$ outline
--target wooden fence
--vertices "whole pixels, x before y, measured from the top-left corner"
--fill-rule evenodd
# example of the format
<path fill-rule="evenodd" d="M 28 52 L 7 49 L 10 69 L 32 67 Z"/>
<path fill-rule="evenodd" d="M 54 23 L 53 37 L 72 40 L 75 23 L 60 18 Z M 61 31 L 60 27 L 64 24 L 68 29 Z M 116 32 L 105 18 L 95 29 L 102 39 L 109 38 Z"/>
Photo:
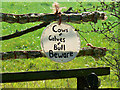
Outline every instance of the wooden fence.
<path fill-rule="evenodd" d="M 98 89 L 98 78 L 97 76 L 109 75 L 110 73 L 110 67 L 99 67 L 95 68 L 90 68 L 78 69 L 62 70 L 55 70 L 43 71 L 39 71 L 23 72 L 19 72 L 5 73 L 1 73 L 0 75 L 2 75 L 2 82 L 0 83 L 8 83 L 17 82 L 30 81 L 43 80 L 56 79 L 71 78 L 77 78 L 77 90 L 82 90 L 86 88 L 93 89 Z"/>
<path fill-rule="evenodd" d="M 93 90 L 99 89 L 98 88 L 98 83 L 99 83 L 97 75 L 98 76 L 109 75 L 110 73 L 110 68 L 108 67 L 100 67 L 96 68 L 92 68 L 80 69 L 62 70 L 58 70 L 42 71 L 21 72 L 4 73 L 0 73 L 1 76 L 2 74 L 2 79 L 1 83 L 5 83 L 20 82 L 28 81 L 45 80 L 54 79 L 73 78 L 77 78 L 77 90 L 82 90 L 86 88 Z M 36 13 L 17 15 L 14 14 L 0 13 L 0 22 L 16 23 L 25 24 L 23 23 L 35 22 L 39 21 L 44 22 L 44 23 L 19 32 L 17 31 L 13 34 L 12 34 L 5 36 L 0 37 L 0 41 L 2 40 L 6 40 L 17 37 L 21 36 L 27 33 L 32 32 L 43 27 L 47 26 L 50 22 L 55 21 L 59 21 L 60 24 L 62 20 L 63 21 L 66 22 L 79 23 L 92 21 L 91 22 L 97 23 L 98 20 L 106 20 L 106 14 L 103 12 L 96 11 L 92 12 L 85 12 L 80 14 L 78 13 L 65 12 L 63 13 L 57 11 L 60 11 L 56 9 L 56 12 L 53 14 L 46 14 L 42 13 L 38 14 Z M 106 48 L 102 48 L 92 47 L 87 49 L 83 48 L 82 50 L 83 51 L 79 53 L 78 56 L 84 56 L 85 54 L 88 56 L 90 55 L 96 58 L 96 54 L 97 53 L 95 53 L 91 55 L 91 53 L 95 52 L 98 50 L 103 51 L 98 55 L 99 54 L 98 52 L 97 56 L 101 57 L 99 56 L 104 56 L 106 51 Z M 15 51 L 11 52 L 2 52 L 0 53 L 2 56 L 2 60 L 6 60 L 12 58 L 16 59 L 17 58 L 22 54 L 19 53 L 25 53 L 25 54 L 28 59 L 28 55 L 30 59 L 30 55 L 27 53 L 26 53 L 27 51 L 22 52 L 20 51 Z M 42 55 L 37 52 L 37 54 Z M 9 56 L 13 56 L 14 57 L 9 57 Z M 101 54 L 103 52 L 105 53 Z M 46 23 L 47 22 L 49 23 Z"/>

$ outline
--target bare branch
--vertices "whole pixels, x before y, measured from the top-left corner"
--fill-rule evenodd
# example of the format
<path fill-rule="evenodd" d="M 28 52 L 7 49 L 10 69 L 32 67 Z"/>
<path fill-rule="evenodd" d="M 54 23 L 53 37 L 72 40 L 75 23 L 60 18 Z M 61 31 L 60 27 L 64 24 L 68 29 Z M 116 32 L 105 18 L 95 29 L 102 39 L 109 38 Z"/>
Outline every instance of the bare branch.
<path fill-rule="evenodd" d="M 120 18 L 118 15 L 110 13 L 112 14 L 110 15 L 112 15 L 118 18 L 119 20 Z"/>
<path fill-rule="evenodd" d="M 35 26 L 27 29 L 20 32 L 16 32 L 13 34 L 12 34 L 5 36 L 0 37 L 0 42 L 2 40 L 6 40 L 17 37 L 21 36 L 30 32 L 32 32 L 43 27 L 47 26 L 49 23 L 48 21 L 47 23 L 43 23 Z"/>
<path fill-rule="evenodd" d="M 2 55 L 1 60 L 15 59 L 30 58 L 47 57 L 46 56 L 43 52 L 44 51 L 39 50 L 35 50 L 37 51 L 33 50 L 31 51 L 16 51 L 4 52 L 0 52 L 0 55 Z M 106 49 L 102 48 L 103 47 L 99 48 L 101 47 L 97 48 L 85 47 L 81 49 L 78 54 L 77 57 L 84 56 L 92 56 L 93 58 L 97 58 L 105 56 L 106 52 Z"/>
<path fill-rule="evenodd" d="M 23 23 L 36 22 L 40 21 L 43 22 L 48 22 L 57 21 L 59 20 L 59 16 L 51 13 L 38 13 L 22 14 L 18 15 L 14 14 L 0 13 L 0 22 L 16 23 L 25 24 Z M 64 14 L 66 13 L 61 14 L 61 21 L 67 22 L 78 23 L 78 24 L 82 22 L 86 22 L 91 21 L 96 23 L 98 19 L 99 20 L 104 20 L 106 16 L 107 15 L 103 12 L 95 11 L 91 12 L 78 13 L 74 13 Z"/>

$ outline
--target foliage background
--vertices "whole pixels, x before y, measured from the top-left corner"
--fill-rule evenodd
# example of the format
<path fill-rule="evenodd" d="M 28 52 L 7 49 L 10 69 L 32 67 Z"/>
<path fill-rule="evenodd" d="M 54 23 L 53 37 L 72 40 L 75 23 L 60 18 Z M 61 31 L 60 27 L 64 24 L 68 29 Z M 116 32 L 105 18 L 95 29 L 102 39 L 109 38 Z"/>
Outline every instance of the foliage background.
<path fill-rule="evenodd" d="M 81 68 L 100 67 L 106 67 L 111 65 L 106 64 L 104 61 L 100 60 L 96 62 L 91 56 L 88 57 L 78 57 L 71 61 L 66 63 L 59 63 L 49 60 L 51 59 L 46 58 L 26 59 L 7 60 L 2 62 L 2 72 L 15 72 L 34 71 L 41 71 L 50 70 L 77 69 Z M 36 31 L 27 34 L 20 37 L 14 38 L 9 40 L 1 41 L 2 45 L 2 52 L 12 51 L 19 50 L 39 50 L 41 49 L 40 44 L 40 40 L 42 32 L 45 29 L 43 28 Z M 32 13 L 51 13 L 52 9 L 49 8 L 52 7 L 53 2 L 6 2 L 2 2 L 2 12 L 5 13 L 21 14 Z M 50 80 L 22 82 L 16 83 L 9 83 L 1 84 L 3 88 L 76 88 L 77 86 L 77 82 L 75 78 L 69 78 L 65 79 Z M 85 33 L 81 33 L 87 40 L 89 42 L 98 47 L 106 47 L 109 49 L 117 48 L 118 50 L 118 44 L 114 42 L 108 42 L 108 40 L 107 39 L 103 39 L 105 35 L 95 32 Z M 25 24 L 16 24 L 18 23 L 12 24 L 2 22 L 2 26 L 0 26 L 2 29 L 2 36 L 10 34 L 16 32 L 16 30 L 20 31 L 29 28 L 38 24 L 42 22 L 29 23 Z M 118 82 L 118 78 L 115 74 L 115 73 L 111 68 L 111 72 L 110 75 L 98 77 L 101 79 L 101 84 L 100 88 L 120 87 Z M 80 13 L 84 12 L 84 8 L 80 6 L 80 2 L 60 2 L 60 6 L 69 8 L 71 6 L 74 10 L 78 10 L 81 9 Z M 102 23 L 107 22 L 114 22 L 119 21 L 113 16 L 109 14 L 111 13 L 107 10 L 108 11 L 103 11 L 107 13 L 108 19 L 104 21 L 99 20 L 97 24 L 96 22 L 95 28 L 103 28 Z M 89 22 L 87 23 L 78 24 L 68 23 L 71 25 L 76 28 L 86 32 L 91 30 L 93 29 L 90 24 Z M 83 2 L 82 5 L 86 8 L 90 8 L 94 6 L 96 7 L 100 5 L 100 3 L 98 2 Z M 115 32 L 110 34 L 117 36 L 118 34 L 118 26 L 117 26 L 111 30 Z M 86 47 L 86 43 L 82 37 L 81 38 L 81 47 Z M 92 11 L 95 11 L 95 8 L 93 8 Z M 106 55 L 109 55 L 108 51 Z M 111 2 L 107 2 L 108 4 Z M 115 63 L 114 61 L 111 62 Z"/>

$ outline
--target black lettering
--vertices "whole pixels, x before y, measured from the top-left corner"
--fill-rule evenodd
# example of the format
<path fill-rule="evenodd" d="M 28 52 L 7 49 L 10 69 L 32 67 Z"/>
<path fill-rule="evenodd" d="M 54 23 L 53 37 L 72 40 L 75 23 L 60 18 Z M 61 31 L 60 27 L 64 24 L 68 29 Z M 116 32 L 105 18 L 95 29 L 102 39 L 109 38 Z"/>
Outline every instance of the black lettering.
<path fill-rule="evenodd" d="M 59 39 L 55 39 L 58 41 L 59 41 Z"/>
<path fill-rule="evenodd" d="M 61 32 L 61 29 L 58 29 L 58 32 Z"/>
<path fill-rule="evenodd" d="M 51 36 L 53 35 L 50 35 L 48 39 L 51 41 L 52 40 Z"/>
<path fill-rule="evenodd" d="M 49 57 L 52 58 L 53 58 L 54 54 L 53 56 L 53 51 L 51 50 L 49 50 Z"/>
<path fill-rule="evenodd" d="M 56 32 L 58 31 L 55 31 L 55 27 L 58 25 L 54 25 L 52 29 L 55 33 Z"/>
<path fill-rule="evenodd" d="M 67 58 L 69 55 L 69 53 L 67 53 Z"/>
<path fill-rule="evenodd" d="M 54 57 L 57 58 L 57 53 L 54 53 Z"/>
<path fill-rule="evenodd" d="M 61 50 L 63 50 L 63 45 L 61 45 Z"/>
<path fill-rule="evenodd" d="M 52 28 L 53 32 L 60 32 L 58 33 L 63 32 L 68 32 L 68 29 L 61 29 L 55 30 L 55 27 L 58 25 L 54 25 Z M 60 35 L 61 37 L 61 34 Z"/>
<path fill-rule="evenodd" d="M 54 41 L 59 41 L 59 40 L 55 35 L 54 37 Z"/>
<path fill-rule="evenodd" d="M 61 56 L 58 52 L 58 57 L 61 58 L 63 57 L 62 53 Z"/>
<path fill-rule="evenodd" d="M 59 47 L 56 49 L 61 50 L 61 48 Z"/>
<path fill-rule="evenodd" d="M 60 41 L 57 46 L 57 44 L 54 44 L 54 50 L 65 50 L 65 45 L 59 45 Z"/>
<path fill-rule="evenodd" d="M 57 46 L 58 45 L 54 44 L 54 50 L 57 50 Z"/>
<path fill-rule="evenodd" d="M 61 53 L 54 52 L 51 50 L 49 50 L 49 57 L 52 58 L 65 58 L 72 57 L 73 56 L 73 52 Z"/>
<path fill-rule="evenodd" d="M 68 29 L 65 29 L 66 32 L 68 32 Z"/>
<path fill-rule="evenodd" d="M 70 52 L 70 56 L 73 56 L 73 52 Z"/>
<path fill-rule="evenodd" d="M 64 46 L 64 51 L 65 49 L 65 44 Z"/>
<path fill-rule="evenodd" d="M 62 42 L 62 38 L 60 38 L 60 42 Z"/>
<path fill-rule="evenodd" d="M 66 53 L 63 54 L 64 58 L 68 58 L 66 57 Z"/>
<path fill-rule="evenodd" d="M 65 42 L 65 38 L 63 38 L 63 42 Z"/>

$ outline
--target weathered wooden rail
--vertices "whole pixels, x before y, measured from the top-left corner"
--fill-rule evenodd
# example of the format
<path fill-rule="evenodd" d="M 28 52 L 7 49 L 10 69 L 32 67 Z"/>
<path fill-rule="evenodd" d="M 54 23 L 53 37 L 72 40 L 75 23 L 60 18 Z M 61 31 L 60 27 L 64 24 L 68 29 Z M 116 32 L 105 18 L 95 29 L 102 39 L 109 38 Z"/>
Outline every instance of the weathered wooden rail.
<path fill-rule="evenodd" d="M 61 21 L 66 22 L 77 23 L 79 24 L 83 22 L 87 22 L 89 21 L 97 23 L 97 20 L 105 20 L 107 16 L 106 15 L 104 12 L 94 11 L 93 12 L 89 12 L 77 13 L 55 13 L 57 14 L 51 13 L 36 13 L 22 14 L 16 15 L 18 14 L 10 14 L 4 13 L 0 13 L 0 22 L 16 23 L 25 24 L 25 23 L 36 22 L 41 22 L 39 21 L 44 22 L 48 22 L 59 21 L 57 20 L 61 19 Z"/>
<path fill-rule="evenodd" d="M 0 83 L 6 83 L 19 82 L 30 81 L 43 80 L 56 79 L 71 78 L 77 78 L 77 90 L 82 90 L 86 88 L 96 88 L 97 90 L 98 86 L 97 87 L 98 83 L 98 78 L 97 76 L 109 75 L 110 73 L 110 67 L 98 67 L 96 68 L 90 68 L 78 69 L 62 70 L 53 70 L 43 71 L 39 71 L 23 72 L 19 72 L 5 73 L 1 73 L 0 75 L 2 75 L 2 82 Z"/>
<path fill-rule="evenodd" d="M 2 59 L 1 57 L 0 60 L 3 59 L 1 60 L 15 59 L 31 58 L 45 57 L 46 57 L 46 56 L 42 50 L 34 50 L 30 51 L 16 51 L 4 52 L 0 52 L 0 54 L 2 55 Z M 107 49 L 106 48 L 98 47 L 93 48 L 89 47 L 84 47 L 83 49 L 82 47 L 77 56 L 77 57 L 84 56 L 91 56 L 96 59 L 99 59 L 100 57 L 104 57 L 106 54 Z"/>

